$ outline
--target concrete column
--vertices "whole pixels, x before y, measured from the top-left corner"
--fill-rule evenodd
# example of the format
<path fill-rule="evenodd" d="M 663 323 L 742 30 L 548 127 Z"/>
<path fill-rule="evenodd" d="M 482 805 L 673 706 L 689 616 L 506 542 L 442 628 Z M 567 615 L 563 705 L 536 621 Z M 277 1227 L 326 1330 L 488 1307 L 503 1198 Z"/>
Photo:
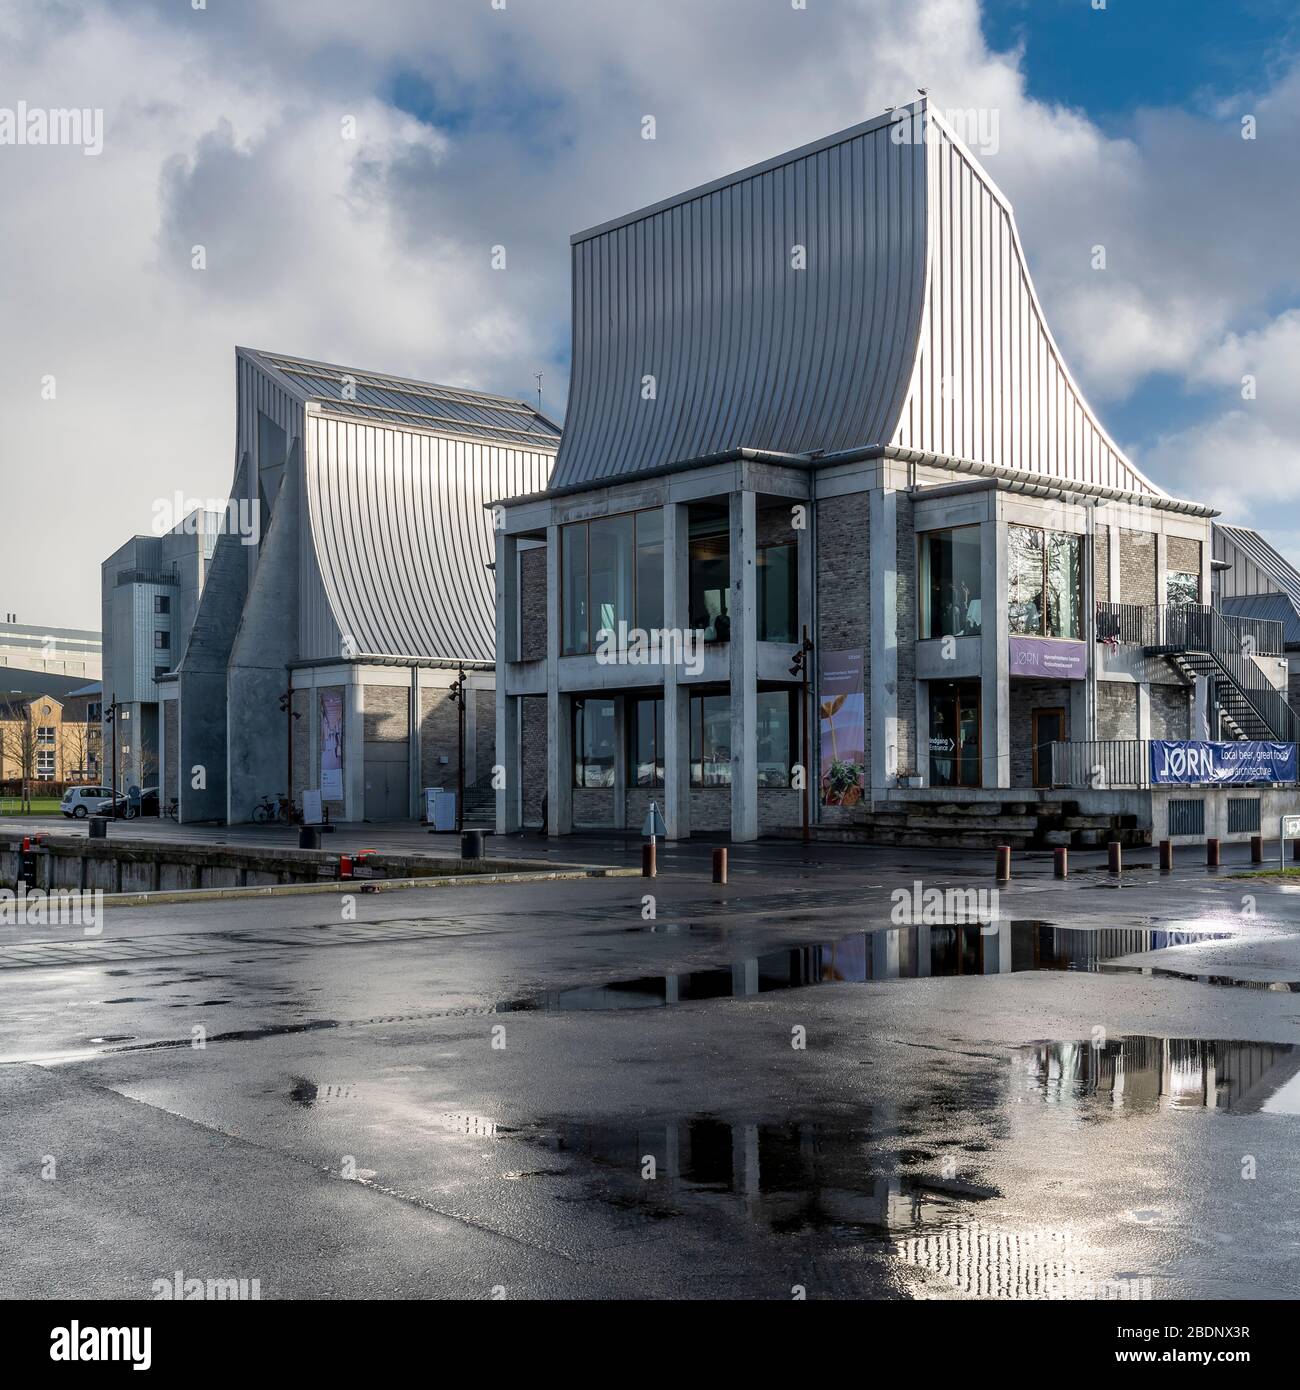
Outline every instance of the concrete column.
<path fill-rule="evenodd" d="M 1112 524 L 1108 526 L 1109 535 L 1108 556 L 1110 602 L 1124 602 L 1128 601 L 1121 591 L 1121 581 L 1122 569 L 1120 559 L 1120 526 Z"/>
<path fill-rule="evenodd" d="M 422 742 L 420 736 L 420 705 L 419 666 L 412 667 L 408 706 L 408 759 L 410 782 L 409 800 L 410 804 L 409 814 L 417 820 L 422 811 L 421 800 L 422 765 Z"/>
<path fill-rule="evenodd" d="M 690 769 L 689 688 L 680 682 L 682 671 L 679 663 L 668 663 L 663 667 L 664 733 L 664 787 L 663 810 L 668 839 L 684 839 L 690 836 Z M 687 505 L 669 502 L 664 508 L 664 628 L 685 634 L 690 627 L 687 612 L 689 545 L 689 511 Z"/>
<path fill-rule="evenodd" d="M 732 841 L 739 842 L 754 840 L 758 835 L 757 761 L 756 726 L 757 707 L 756 494 L 752 491 L 741 491 L 730 494 L 730 668 Z"/>
<path fill-rule="evenodd" d="M 870 649 L 867 706 L 870 734 L 870 785 L 874 801 L 896 783 L 898 728 L 897 536 L 897 498 L 893 491 L 873 489 L 869 495 Z M 906 640 L 913 640 L 916 634 L 905 634 Z"/>
<path fill-rule="evenodd" d="M 358 668 L 351 667 L 348 674 L 348 684 L 345 691 L 344 731 L 344 817 L 346 821 L 358 822 L 364 819 L 365 794 L 364 722 L 365 686 L 360 682 Z"/>
<path fill-rule="evenodd" d="M 627 756 L 627 715 L 628 697 L 616 694 L 613 698 L 614 716 L 614 774 L 612 826 L 616 829 L 626 828 Z"/>
<path fill-rule="evenodd" d="M 1151 737 L 1150 686 L 1144 681 L 1136 684 L 1137 698 L 1137 704 L 1136 737 L 1140 740 L 1147 740 Z"/>
<path fill-rule="evenodd" d="M 1156 604 L 1161 605 L 1166 602 L 1167 590 L 1167 536 L 1161 531 L 1154 537 L 1156 549 L 1155 556 Z"/>
<path fill-rule="evenodd" d="M 559 669 L 561 642 L 560 528 L 552 523 L 547 528 L 547 706 L 547 823 L 549 835 L 562 835 L 572 833 L 572 787 L 573 779 L 571 698 L 561 695 L 559 687 Z"/>
<path fill-rule="evenodd" d="M 1005 788 L 1010 786 L 1010 768 L 1009 629 L 1006 602 L 1009 580 L 1006 529 L 998 519 L 981 522 L 981 584 L 983 620 L 981 651 L 981 709 L 982 785 L 986 788 Z"/>
<path fill-rule="evenodd" d="M 496 794 L 496 829 L 498 834 L 514 834 L 522 828 L 523 771 L 520 740 L 520 701 L 510 694 L 510 663 L 517 656 L 520 594 L 517 537 L 498 531 L 496 535 L 495 584 L 496 606 L 496 686 L 495 690 L 496 764 L 503 772 Z"/>
<path fill-rule="evenodd" d="M 473 683 L 471 676 L 466 686 L 464 751 L 465 771 L 465 782 L 467 787 L 475 783 L 477 764 L 478 720 L 477 716 L 478 696 L 478 688 Z"/>

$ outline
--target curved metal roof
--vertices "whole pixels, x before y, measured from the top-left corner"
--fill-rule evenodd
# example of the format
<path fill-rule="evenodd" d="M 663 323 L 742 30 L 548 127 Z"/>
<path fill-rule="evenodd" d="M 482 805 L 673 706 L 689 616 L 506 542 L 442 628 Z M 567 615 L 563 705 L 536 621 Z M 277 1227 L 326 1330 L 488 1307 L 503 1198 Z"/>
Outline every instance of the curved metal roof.
<path fill-rule="evenodd" d="M 576 236 L 573 240 L 573 367 L 567 416 L 553 481 L 556 490 L 598 484 L 740 448 L 791 454 L 833 454 L 882 446 L 1149 496 L 1165 497 L 1118 448 L 1088 405 L 1052 337 L 1033 285 L 1010 205 L 945 121 L 923 101 Z M 795 246 L 806 247 L 806 270 L 791 264 Z M 646 377 L 655 378 L 654 399 L 643 398 Z"/>
<path fill-rule="evenodd" d="M 559 427 L 526 402 L 465 388 L 449 387 L 268 352 L 240 349 L 301 402 L 318 401 L 333 413 L 420 427 L 523 447 L 554 447 L 560 436 Z"/>
<path fill-rule="evenodd" d="M 924 146 L 895 139 L 896 124 L 886 116 L 578 236 L 573 243 L 573 368 L 565 429 L 553 479 L 555 487 L 607 481 L 670 463 L 742 447 L 788 453 L 846 448 L 891 437 L 914 362 L 924 294 L 926 245 Z M 798 246 L 805 248 L 806 269 L 794 269 Z M 654 399 L 645 399 L 646 377 L 654 377 Z"/>
<path fill-rule="evenodd" d="M 323 584 L 340 634 L 353 654 L 492 662 L 495 648 L 494 579 L 487 567 L 494 559 L 493 516 L 485 505 L 491 499 L 536 491 L 546 486 L 552 460 L 550 452 L 519 449 L 312 412 L 307 415 L 305 460 L 310 531 Z"/>

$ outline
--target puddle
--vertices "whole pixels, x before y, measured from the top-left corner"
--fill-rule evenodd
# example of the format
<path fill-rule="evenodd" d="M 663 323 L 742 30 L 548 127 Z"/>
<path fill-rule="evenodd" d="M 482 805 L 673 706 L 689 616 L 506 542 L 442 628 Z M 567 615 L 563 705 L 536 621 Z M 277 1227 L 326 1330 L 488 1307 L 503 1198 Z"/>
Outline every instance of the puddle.
<path fill-rule="evenodd" d="M 1200 973 L 1169 968 L 1102 963 L 1099 968 L 1102 972 L 1140 975 L 1152 978 L 1174 979 L 1223 987 L 1230 987 L 1280 993 L 1300 993 L 1300 981 L 1275 981 L 1246 979 L 1220 974 Z"/>
<path fill-rule="evenodd" d="M 1149 1111 L 1161 1109 L 1201 1109 L 1243 1113 L 1300 1114 L 1300 1048 L 1286 1044 L 1128 1035 L 1094 1046 L 1089 1040 L 1037 1042 L 1015 1050 L 1020 1081 L 1027 1093 L 1049 1104 L 1078 1104 L 1094 1117 L 1114 1111 Z"/>
<path fill-rule="evenodd" d="M 887 1159 L 871 1155 L 868 1144 L 879 1135 L 865 1129 L 835 1129 L 811 1123 L 735 1123 L 704 1114 L 631 1126 L 599 1125 L 549 1126 L 519 1133 L 524 1142 L 548 1152 L 574 1155 L 597 1167 L 614 1185 L 600 1194 L 604 1202 L 660 1220 L 686 1214 L 689 1208 L 722 1202 L 775 1234 L 829 1233 L 878 1239 L 968 1219 L 968 1204 L 1001 1196 L 999 1190 L 950 1177 L 894 1171 Z"/>
<path fill-rule="evenodd" d="M 500 1011 L 593 1011 L 658 1007 L 684 1001 L 742 997 L 821 984 L 1043 971 L 1099 971 L 1106 961 L 1124 955 L 1225 938 L 1232 933 L 1179 931 L 1134 927 L 1090 930 L 1058 927 L 1042 921 L 1011 921 L 977 925 L 908 926 L 855 933 L 834 942 L 790 947 L 711 968 L 555 991 L 500 1006 Z"/>

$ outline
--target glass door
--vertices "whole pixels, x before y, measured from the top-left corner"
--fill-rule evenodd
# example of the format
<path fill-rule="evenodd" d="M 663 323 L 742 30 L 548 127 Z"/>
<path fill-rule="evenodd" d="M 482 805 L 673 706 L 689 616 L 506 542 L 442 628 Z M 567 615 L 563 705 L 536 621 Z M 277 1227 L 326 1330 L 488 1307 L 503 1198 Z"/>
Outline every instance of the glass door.
<path fill-rule="evenodd" d="M 980 737 L 981 715 L 980 687 L 978 682 L 930 683 L 929 728 L 930 786 L 978 787 L 982 785 Z"/>

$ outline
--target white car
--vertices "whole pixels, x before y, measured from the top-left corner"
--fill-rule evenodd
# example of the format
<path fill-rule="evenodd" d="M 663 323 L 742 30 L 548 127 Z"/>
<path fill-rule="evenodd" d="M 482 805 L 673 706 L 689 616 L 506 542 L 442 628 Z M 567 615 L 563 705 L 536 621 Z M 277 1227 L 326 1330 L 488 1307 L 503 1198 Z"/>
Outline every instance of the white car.
<path fill-rule="evenodd" d="M 64 816 L 70 818 L 84 818 L 96 811 L 100 803 L 106 798 L 111 798 L 112 794 L 110 789 L 98 786 L 78 786 L 68 788 L 62 798 L 60 808 Z"/>

